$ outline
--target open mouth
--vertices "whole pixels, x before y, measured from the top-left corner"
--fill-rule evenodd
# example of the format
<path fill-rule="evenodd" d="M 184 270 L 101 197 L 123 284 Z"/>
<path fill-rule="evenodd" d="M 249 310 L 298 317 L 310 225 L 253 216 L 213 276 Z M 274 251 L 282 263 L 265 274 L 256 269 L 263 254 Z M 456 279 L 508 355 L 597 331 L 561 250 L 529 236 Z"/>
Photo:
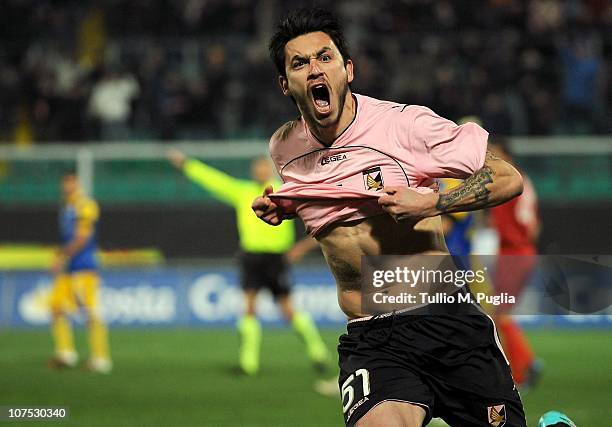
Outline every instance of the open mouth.
<path fill-rule="evenodd" d="M 325 84 L 318 84 L 313 86 L 311 90 L 313 102 L 317 111 L 322 114 L 330 112 L 330 96 L 328 88 Z"/>

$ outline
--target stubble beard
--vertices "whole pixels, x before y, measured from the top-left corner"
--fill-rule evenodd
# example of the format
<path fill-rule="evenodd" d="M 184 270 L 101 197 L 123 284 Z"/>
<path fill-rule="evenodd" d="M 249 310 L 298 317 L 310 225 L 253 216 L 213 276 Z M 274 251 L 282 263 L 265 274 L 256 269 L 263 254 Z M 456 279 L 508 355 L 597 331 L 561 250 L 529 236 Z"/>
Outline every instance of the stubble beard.
<path fill-rule="evenodd" d="M 300 108 L 300 111 L 302 115 L 306 120 L 309 125 L 313 125 L 317 128 L 322 129 L 326 129 L 337 125 L 341 118 L 346 101 L 346 99 L 349 89 L 348 82 L 345 80 L 342 84 L 341 90 L 339 91 L 340 95 L 338 101 L 338 107 L 334 119 L 329 121 L 327 124 L 321 123 L 321 119 L 317 118 L 312 102 L 307 93 L 304 97 L 304 107 Z M 322 119 L 324 122 L 331 118 L 329 116 Z M 299 107 L 301 103 L 297 103 Z"/>

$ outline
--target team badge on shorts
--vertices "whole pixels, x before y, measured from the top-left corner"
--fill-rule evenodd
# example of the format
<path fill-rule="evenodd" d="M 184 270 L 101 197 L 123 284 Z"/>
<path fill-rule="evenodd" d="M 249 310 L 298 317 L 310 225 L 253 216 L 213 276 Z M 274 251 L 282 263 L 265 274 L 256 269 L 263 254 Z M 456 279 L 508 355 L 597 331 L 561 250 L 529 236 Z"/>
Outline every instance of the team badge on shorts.
<path fill-rule="evenodd" d="M 505 404 L 490 406 L 487 408 L 488 416 L 488 420 L 489 424 L 493 427 L 501 427 L 505 425 L 506 421 L 506 417 Z"/>
<path fill-rule="evenodd" d="M 384 183 L 382 175 L 381 168 L 377 166 L 363 171 L 363 175 L 364 183 L 366 190 L 371 190 L 378 191 L 383 189 Z"/>

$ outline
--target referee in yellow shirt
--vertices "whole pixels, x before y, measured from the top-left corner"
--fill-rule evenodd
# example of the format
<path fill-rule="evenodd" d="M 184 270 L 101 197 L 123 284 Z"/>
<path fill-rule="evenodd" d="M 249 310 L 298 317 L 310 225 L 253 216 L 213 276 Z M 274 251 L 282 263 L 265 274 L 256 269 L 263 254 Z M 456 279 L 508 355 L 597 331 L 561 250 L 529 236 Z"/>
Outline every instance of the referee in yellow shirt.
<path fill-rule="evenodd" d="M 204 189 L 215 198 L 233 207 L 236 212 L 241 252 L 240 260 L 241 272 L 241 283 L 246 303 L 246 311 L 238 322 L 238 329 L 241 340 L 239 359 L 240 368 L 246 375 L 255 375 L 259 369 L 261 334 L 261 326 L 256 316 L 256 298 L 260 289 L 265 288 L 270 290 L 279 306 L 283 315 L 301 337 L 306 345 L 307 353 L 315 368 L 324 369 L 329 358 L 329 354 L 313 321 L 307 313 L 295 311 L 290 300 L 289 263 L 297 262 L 311 249 L 317 246 L 315 239 L 308 237 L 295 243 L 295 229 L 289 220 L 276 227 L 271 226 L 258 219 L 253 213 L 251 207 L 252 200 L 263 193 L 265 187 L 269 185 L 277 186 L 278 182 L 273 180 L 274 173 L 270 162 L 264 157 L 255 158 L 251 164 L 251 180 L 236 179 L 195 159 L 188 159 L 181 151 L 171 150 L 168 154 L 169 161 L 190 179 Z"/>

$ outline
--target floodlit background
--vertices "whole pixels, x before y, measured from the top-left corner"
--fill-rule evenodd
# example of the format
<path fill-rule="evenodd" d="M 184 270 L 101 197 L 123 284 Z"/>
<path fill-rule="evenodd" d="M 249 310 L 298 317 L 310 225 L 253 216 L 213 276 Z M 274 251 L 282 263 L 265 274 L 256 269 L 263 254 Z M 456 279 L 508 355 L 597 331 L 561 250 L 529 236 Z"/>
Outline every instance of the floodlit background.
<path fill-rule="evenodd" d="M 266 139 L 281 124 L 297 115 L 294 105 L 279 93 L 266 46 L 281 13 L 305 2 L 272 0 L 83 1 L 3 0 L 0 11 L 0 405 L 64 405 L 72 413 L 65 425 L 331 426 L 342 425 L 340 400 L 316 395 L 312 386 L 316 377 L 308 365 L 298 338 L 282 325 L 269 295 L 261 295 L 259 312 L 265 323 L 261 373 L 256 379 L 235 376 L 238 339 L 233 327 L 242 305 L 234 256 L 238 249 L 234 213 L 178 174 L 164 158 L 167 148 L 176 147 L 238 177 L 247 178 L 249 159 L 267 151 Z M 330 6 L 342 16 L 356 69 L 355 92 L 409 104 L 422 104 L 453 120 L 476 115 L 490 132 L 510 136 L 518 165 L 530 176 L 538 192 L 543 228 L 539 244 L 541 254 L 610 254 L 612 197 L 612 7 L 606 0 L 370 1 L 336 1 Z M 82 184 L 102 207 L 99 235 L 103 268 L 102 310 L 111 327 L 111 348 L 116 369 L 108 376 L 93 376 L 82 371 L 52 372 L 45 365 L 52 352 L 46 300 L 52 279 L 46 271 L 58 242 L 59 177 L 68 167 L 76 167 Z M 581 426 L 603 425 L 610 416 L 611 311 L 591 316 L 521 316 L 544 368 L 541 384 L 523 397 L 531 426 L 546 409 L 564 410 Z M 344 326 L 332 278 L 319 253 L 314 253 L 294 269 L 296 304 L 312 314 L 332 351 Z M 84 355 L 86 343 L 81 329 L 78 345 Z"/>

